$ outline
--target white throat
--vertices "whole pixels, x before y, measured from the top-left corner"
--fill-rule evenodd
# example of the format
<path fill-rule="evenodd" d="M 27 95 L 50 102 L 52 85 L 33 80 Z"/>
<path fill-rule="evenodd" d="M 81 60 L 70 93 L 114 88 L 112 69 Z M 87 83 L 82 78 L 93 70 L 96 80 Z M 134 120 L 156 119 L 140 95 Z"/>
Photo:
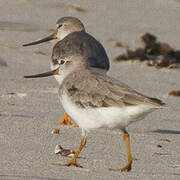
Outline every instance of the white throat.
<path fill-rule="evenodd" d="M 60 75 L 54 75 L 54 76 L 57 81 L 59 85 L 61 85 L 65 77 L 66 76 Z M 53 70 L 59 67 L 59 65 L 54 65 L 51 63 L 50 62 L 51 70 Z"/>
<path fill-rule="evenodd" d="M 56 37 L 57 35 L 58 40 L 62 40 L 63 39 L 72 32 L 68 31 L 58 31 Z"/>

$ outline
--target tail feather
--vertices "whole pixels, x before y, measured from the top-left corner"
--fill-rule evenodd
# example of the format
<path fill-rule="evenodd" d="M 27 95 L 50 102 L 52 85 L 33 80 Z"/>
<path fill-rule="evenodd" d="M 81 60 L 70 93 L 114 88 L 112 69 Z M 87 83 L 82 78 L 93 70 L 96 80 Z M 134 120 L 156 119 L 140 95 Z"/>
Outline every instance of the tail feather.
<path fill-rule="evenodd" d="M 166 104 L 159 99 L 150 97 L 149 99 L 151 102 L 152 103 L 156 105 L 161 106 L 165 105 Z"/>

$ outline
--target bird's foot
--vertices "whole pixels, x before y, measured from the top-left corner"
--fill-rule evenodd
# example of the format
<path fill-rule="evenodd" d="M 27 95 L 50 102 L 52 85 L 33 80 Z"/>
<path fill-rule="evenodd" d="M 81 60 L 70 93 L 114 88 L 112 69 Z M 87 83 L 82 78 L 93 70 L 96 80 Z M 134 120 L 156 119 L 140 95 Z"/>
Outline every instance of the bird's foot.
<path fill-rule="evenodd" d="M 61 126 L 62 125 L 72 127 L 78 127 L 78 125 L 74 123 L 73 125 L 71 122 L 71 120 L 67 114 L 65 113 L 62 119 L 61 118 L 61 122 L 60 120 L 56 125 L 57 126 Z"/>
<path fill-rule="evenodd" d="M 132 160 L 129 160 L 125 166 L 121 168 L 113 169 L 115 168 L 109 168 L 110 171 L 119 172 L 117 171 L 121 172 L 126 171 L 127 172 L 131 170 L 131 168 Z"/>

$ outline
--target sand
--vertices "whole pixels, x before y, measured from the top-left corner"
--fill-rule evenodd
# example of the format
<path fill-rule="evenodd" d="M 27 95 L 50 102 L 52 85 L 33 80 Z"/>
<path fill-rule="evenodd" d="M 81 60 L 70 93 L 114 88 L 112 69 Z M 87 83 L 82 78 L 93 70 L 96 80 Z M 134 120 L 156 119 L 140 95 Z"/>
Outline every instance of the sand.
<path fill-rule="evenodd" d="M 143 0 L 133 1 L 122 0 L 86 1 L 80 0 L 75 3 L 71 0 L 67 1 L 63 0 L 0 0 L 0 93 L 0 179 L 5 180 L 21 180 L 25 179 L 40 180 L 48 180 L 89 179 L 93 180 L 100 179 L 136 179 L 140 180 L 165 179 L 180 179 L 180 123 L 179 119 L 180 115 L 180 98 L 168 97 L 168 91 L 180 89 L 179 69 L 156 69 L 137 62 L 113 62 L 113 59 L 122 52 L 122 49 L 114 46 L 114 39 L 135 48 L 139 37 L 146 32 L 154 33 L 158 37 L 160 41 L 167 42 L 175 48 L 180 49 L 180 37 L 179 39 L 180 25 L 179 21 L 180 17 L 179 9 L 180 7 L 180 1 L 176 0 L 151 0 L 147 1 Z M 55 25 L 57 19 L 64 16 L 74 16 L 80 19 L 84 23 L 86 30 L 99 40 L 104 46 L 111 61 L 111 66 L 110 75 L 124 82 L 130 86 L 143 93 L 163 100 L 167 104 L 166 108 L 157 111 L 147 116 L 144 120 L 130 125 L 127 129 L 131 137 L 131 144 L 133 157 L 137 159 L 133 162 L 132 169 L 129 173 L 111 172 L 107 169 L 110 167 L 118 168 L 124 165 L 126 161 L 126 152 L 124 143 L 122 139 L 122 132 L 118 131 L 112 131 L 104 129 L 93 131 L 88 134 L 88 139 L 86 147 L 82 152 L 78 161 L 84 168 L 66 167 L 56 167 L 50 164 L 56 162 L 62 162 L 68 159 L 54 155 L 54 147 L 59 144 L 66 148 L 77 149 L 81 139 L 81 130 L 77 128 L 60 127 L 60 133 L 56 135 L 51 134 L 51 131 L 63 115 L 63 110 L 58 100 L 57 91 L 58 85 L 53 77 L 41 79 L 24 79 L 23 76 L 42 72 L 49 70 L 49 64 L 50 56 L 54 42 L 30 47 L 22 47 L 22 43 L 27 43 L 38 39 L 50 34 Z M 76 6 L 83 9 L 77 10 Z"/>

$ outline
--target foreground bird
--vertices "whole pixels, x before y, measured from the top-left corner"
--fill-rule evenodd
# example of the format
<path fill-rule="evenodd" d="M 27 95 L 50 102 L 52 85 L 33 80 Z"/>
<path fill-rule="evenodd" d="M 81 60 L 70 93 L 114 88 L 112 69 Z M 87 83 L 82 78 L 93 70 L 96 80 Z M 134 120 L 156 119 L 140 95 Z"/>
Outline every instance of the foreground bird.
<path fill-rule="evenodd" d="M 60 19 L 59 19 L 56 24 L 57 30 L 56 32 L 49 36 L 43 39 L 30 43 L 22 45 L 24 46 L 28 46 L 37 44 L 56 39 L 60 41 L 54 46 L 51 58 L 51 69 L 53 70 L 57 68 L 59 63 L 59 60 L 64 58 L 73 54 L 79 54 L 83 56 L 83 60 L 86 61 L 89 67 L 92 71 L 95 71 L 101 73 L 106 73 L 109 69 L 109 60 L 105 50 L 101 44 L 100 42 L 99 42 L 89 34 L 86 32 L 84 26 L 80 20 L 74 17 L 64 17 Z M 71 120 L 69 118 L 67 113 L 65 113 L 63 118 L 62 119 L 57 125 L 65 124 L 71 126 L 78 126 L 75 124 L 71 124 Z M 62 78 L 58 76 L 56 79 L 57 80 L 60 85 L 62 81 Z"/>
<path fill-rule="evenodd" d="M 120 129 L 123 133 L 123 138 L 125 142 L 127 151 L 127 163 L 124 167 L 116 169 L 109 168 L 113 171 L 128 171 L 131 169 L 132 161 L 132 157 L 130 149 L 130 141 L 128 132 L 126 131 L 126 127 L 130 124 L 138 120 L 142 119 L 149 113 L 157 109 L 161 108 L 164 104 L 161 100 L 154 98 L 149 97 L 142 94 L 132 89 L 126 85 L 104 74 L 95 73 L 89 70 L 89 67 L 83 56 L 79 55 L 73 55 L 60 60 L 58 68 L 52 71 L 46 73 L 35 75 L 30 76 L 26 76 L 26 78 L 33 78 L 54 75 L 62 80 L 60 84 L 59 91 L 59 98 L 62 105 L 65 110 L 70 116 L 79 126 L 82 130 L 83 137 L 79 148 L 76 152 L 73 158 L 69 161 L 61 164 L 53 163 L 54 165 L 63 166 L 68 166 L 73 165 L 79 167 L 81 167 L 76 160 L 86 143 L 87 137 L 87 133 L 91 130 L 101 128 Z"/>

